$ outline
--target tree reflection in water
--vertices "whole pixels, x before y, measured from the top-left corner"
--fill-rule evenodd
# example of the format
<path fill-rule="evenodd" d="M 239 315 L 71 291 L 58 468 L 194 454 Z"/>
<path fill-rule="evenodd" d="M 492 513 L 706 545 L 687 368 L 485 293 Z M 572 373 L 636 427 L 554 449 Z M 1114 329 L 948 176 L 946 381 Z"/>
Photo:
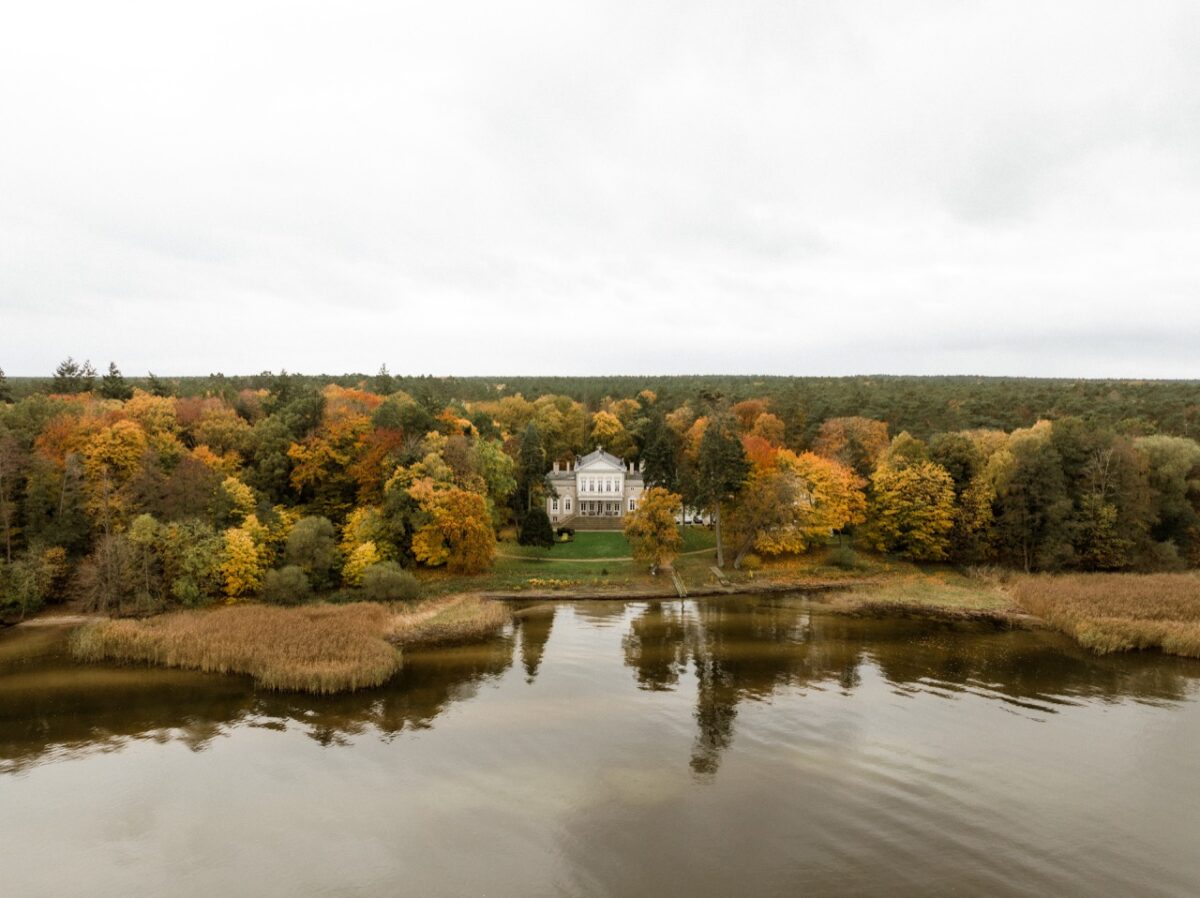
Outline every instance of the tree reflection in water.
<path fill-rule="evenodd" d="M 325 746 L 346 745 L 365 733 L 389 741 L 403 732 L 428 728 L 448 707 L 473 698 L 482 683 L 497 680 L 517 662 L 526 684 L 547 677 L 574 702 L 574 676 L 584 675 L 593 694 L 619 698 L 634 719 L 647 712 L 629 686 L 651 692 L 695 689 L 691 768 L 700 778 L 712 778 L 733 741 L 742 702 L 768 702 L 781 692 L 828 691 L 856 701 L 865 681 L 903 695 L 925 692 L 951 698 L 967 693 L 1045 714 L 1086 699 L 1170 704 L 1196 690 L 1199 663 L 1152 653 L 1098 657 L 1047 631 L 998 633 L 988 626 L 920 620 L 854 618 L 824 613 L 803 600 L 784 597 L 725 597 L 699 602 L 578 602 L 560 618 L 564 648 L 557 652 L 549 640 L 561 607 L 545 604 L 516 609 L 513 629 L 479 644 L 407 651 L 403 670 L 384 687 L 335 697 L 257 692 L 246 678 L 147 668 L 77 665 L 66 654 L 67 632 L 0 633 L 0 773 L 17 771 L 46 759 L 113 750 L 136 738 L 179 742 L 199 752 L 237 726 L 298 730 Z M 564 701 L 553 690 L 535 696 L 508 695 L 511 702 Z M 626 671 L 602 664 L 619 641 Z M 557 721 L 556 707 L 542 704 L 537 712 Z"/>
<path fill-rule="evenodd" d="M 1179 701 L 1195 689 L 1200 668 L 1194 662 L 1155 654 L 1095 657 L 1057 635 L 1044 632 L 997 633 L 990 625 L 929 620 L 855 618 L 821 612 L 800 599 L 739 597 L 703 602 L 650 602 L 633 620 L 623 641 L 625 660 L 642 690 L 675 690 L 691 665 L 696 682 L 695 737 L 690 767 L 700 776 L 712 776 L 732 741 L 740 702 L 765 701 L 781 690 L 838 689 L 848 696 L 861 686 L 863 665 L 872 665 L 897 692 L 935 691 L 945 695 L 966 692 L 1049 713 L 1078 695 L 1114 701 L 1127 698 L 1150 703 Z"/>
<path fill-rule="evenodd" d="M 553 604 L 542 604 L 518 610 L 513 616 L 519 630 L 522 665 L 526 673 L 526 683 L 534 683 L 552 628 L 556 609 Z"/>

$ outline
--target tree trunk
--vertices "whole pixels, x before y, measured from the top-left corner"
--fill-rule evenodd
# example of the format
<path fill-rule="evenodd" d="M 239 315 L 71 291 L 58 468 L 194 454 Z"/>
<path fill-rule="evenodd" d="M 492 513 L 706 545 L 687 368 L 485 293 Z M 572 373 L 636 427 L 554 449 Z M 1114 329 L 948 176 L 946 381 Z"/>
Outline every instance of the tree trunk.
<path fill-rule="evenodd" d="M 720 506 L 718 501 L 715 507 L 713 517 L 715 529 L 717 564 L 718 568 L 723 569 L 724 565 L 724 558 L 721 529 L 720 514 Z"/>
<path fill-rule="evenodd" d="M 754 536 L 751 536 L 743 543 L 734 559 L 733 566 L 734 570 L 740 570 L 743 559 L 753 546 L 754 542 Z"/>

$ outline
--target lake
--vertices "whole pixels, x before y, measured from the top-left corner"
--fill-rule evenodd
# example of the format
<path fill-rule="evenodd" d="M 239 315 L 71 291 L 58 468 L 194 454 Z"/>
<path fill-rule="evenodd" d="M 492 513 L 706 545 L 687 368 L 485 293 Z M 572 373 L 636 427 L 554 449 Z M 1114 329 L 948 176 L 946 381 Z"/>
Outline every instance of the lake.
<path fill-rule="evenodd" d="M 749 597 L 679 602 L 579 602 L 521 608 L 511 628 L 483 644 L 406 652 L 404 671 L 383 688 L 333 698 L 257 692 L 247 679 L 152 669 L 76 665 L 65 655 L 66 629 L 43 627 L 0 631 L 0 893 L 5 896 L 130 895 L 698 896 L 721 895 L 1197 895 L 1200 883 L 1200 662 L 1152 654 L 1094 657 L 1057 634 L 930 621 L 865 619 L 827 614 L 799 598 Z"/>

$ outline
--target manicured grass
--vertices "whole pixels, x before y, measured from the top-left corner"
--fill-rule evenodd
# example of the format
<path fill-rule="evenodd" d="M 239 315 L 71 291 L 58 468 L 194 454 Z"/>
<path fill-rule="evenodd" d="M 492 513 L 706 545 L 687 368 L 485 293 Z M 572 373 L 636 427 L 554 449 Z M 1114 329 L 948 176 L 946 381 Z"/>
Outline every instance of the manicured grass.
<path fill-rule="evenodd" d="M 601 560 L 630 557 L 631 549 L 623 533 L 616 531 L 579 531 L 571 542 L 559 542 L 551 549 L 518 545 L 515 541 L 502 542 L 499 546 L 499 552 L 503 555 L 534 559 L 550 559 Z M 714 532 L 704 527 L 688 526 L 683 529 L 683 552 L 689 552 L 715 548 Z"/>
<path fill-rule="evenodd" d="M 649 579 L 647 571 L 630 561 L 613 560 L 589 562 L 568 559 L 506 558 L 497 558 L 492 570 L 479 576 L 454 575 L 438 571 L 421 572 L 423 595 L 438 595 L 476 590 L 514 591 L 555 588 L 603 588 L 639 586 Z"/>
<path fill-rule="evenodd" d="M 533 558 L 570 559 L 601 559 L 626 557 L 630 555 L 630 547 L 623 533 L 616 531 L 581 531 L 576 533 L 574 540 L 566 543 L 557 543 L 553 548 L 547 549 L 537 547 L 521 546 L 513 542 L 500 544 L 499 551 L 504 554 Z"/>
<path fill-rule="evenodd" d="M 1021 607 L 1075 638 L 1084 646 L 1100 654 L 1154 648 L 1176 655 L 1200 657 L 1200 576 L 1195 573 L 1165 574 L 1094 574 L 1042 575 L 1018 578 L 1013 588 L 1014 599 Z"/>

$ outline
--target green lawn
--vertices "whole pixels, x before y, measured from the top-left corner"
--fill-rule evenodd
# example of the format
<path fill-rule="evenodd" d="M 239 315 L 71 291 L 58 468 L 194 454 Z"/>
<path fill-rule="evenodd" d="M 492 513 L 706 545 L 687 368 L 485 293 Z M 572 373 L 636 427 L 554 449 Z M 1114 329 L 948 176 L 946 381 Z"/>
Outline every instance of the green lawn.
<path fill-rule="evenodd" d="M 443 572 L 422 572 L 423 591 L 426 596 L 481 589 L 518 591 L 524 589 L 590 587 L 630 587 L 638 585 L 648 578 L 646 568 L 629 561 L 599 560 L 595 563 L 549 558 L 512 558 L 498 557 L 490 571 L 482 575 L 450 575 Z"/>
<path fill-rule="evenodd" d="M 629 557 L 630 547 L 623 533 L 603 531 L 577 531 L 574 541 L 563 543 L 557 543 L 551 550 L 538 547 L 521 546 L 513 542 L 503 542 L 499 547 L 499 551 L 506 555 L 519 555 L 526 558 L 551 559 L 599 559 Z"/>
<path fill-rule="evenodd" d="M 525 558 L 555 560 L 563 559 L 590 560 L 600 560 L 620 558 L 628 558 L 631 554 L 629 543 L 620 531 L 579 531 L 572 542 L 558 543 L 551 549 L 521 546 L 514 542 L 506 541 L 499 545 L 500 554 Z M 688 527 L 683 530 L 684 542 L 683 552 L 714 548 L 713 532 L 703 527 Z"/>
<path fill-rule="evenodd" d="M 684 528 L 683 533 L 684 541 L 683 552 L 689 552 L 715 548 L 715 535 L 713 531 L 704 526 L 689 526 Z"/>

